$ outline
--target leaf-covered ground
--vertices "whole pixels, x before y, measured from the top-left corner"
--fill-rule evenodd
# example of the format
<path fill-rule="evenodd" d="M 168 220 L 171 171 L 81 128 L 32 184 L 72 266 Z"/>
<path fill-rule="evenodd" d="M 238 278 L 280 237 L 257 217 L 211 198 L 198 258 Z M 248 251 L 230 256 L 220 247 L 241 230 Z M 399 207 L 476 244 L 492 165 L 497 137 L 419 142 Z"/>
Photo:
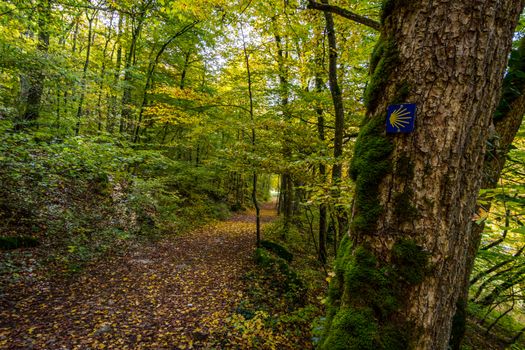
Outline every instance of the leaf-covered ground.
<path fill-rule="evenodd" d="M 228 343 L 228 338 L 240 337 L 227 330 L 238 318 L 232 317 L 246 290 L 242 278 L 246 271 L 253 270 L 254 227 L 252 215 L 237 215 L 227 221 L 205 226 L 181 236 L 170 236 L 157 241 L 139 245 L 119 257 L 110 257 L 90 266 L 73 278 L 56 277 L 49 279 L 36 279 L 34 283 L 20 283 L 2 291 L 0 295 L 0 349 L 192 349 L 231 348 L 236 346 Z M 271 220 L 274 212 L 267 206 L 263 213 L 264 222 Z M 264 327 L 255 323 L 253 327 Z"/>

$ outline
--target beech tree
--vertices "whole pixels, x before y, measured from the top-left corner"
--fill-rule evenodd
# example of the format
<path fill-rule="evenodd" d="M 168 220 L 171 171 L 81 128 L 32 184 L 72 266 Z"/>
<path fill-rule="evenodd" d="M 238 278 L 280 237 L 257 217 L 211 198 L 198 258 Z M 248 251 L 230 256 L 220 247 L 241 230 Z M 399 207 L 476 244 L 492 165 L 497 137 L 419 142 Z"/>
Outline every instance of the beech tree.
<path fill-rule="evenodd" d="M 501 84 L 515 26 L 524 4 L 521 0 L 502 2 L 493 0 L 452 2 L 446 1 L 384 1 L 380 23 L 332 5 L 309 2 L 310 7 L 336 13 L 380 31 L 380 37 L 370 61 L 370 79 L 365 95 L 367 113 L 357 141 L 349 173 L 357 184 L 350 233 L 341 243 L 336 264 L 336 275 L 331 284 L 328 300 L 328 315 L 321 347 L 327 349 L 445 349 L 448 344 L 456 302 L 462 291 L 463 280 L 473 256 L 467 253 L 473 238 L 471 234 L 490 123 L 500 95 Z M 416 129 L 412 133 L 385 134 L 386 107 L 397 103 L 415 103 L 417 107 Z"/>

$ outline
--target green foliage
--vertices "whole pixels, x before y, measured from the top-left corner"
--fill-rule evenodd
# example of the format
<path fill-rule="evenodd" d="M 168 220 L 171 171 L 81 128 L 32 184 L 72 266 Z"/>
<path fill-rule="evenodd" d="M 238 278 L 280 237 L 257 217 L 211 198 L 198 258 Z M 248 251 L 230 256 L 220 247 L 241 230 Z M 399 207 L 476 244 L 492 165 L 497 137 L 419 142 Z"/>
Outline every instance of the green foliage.
<path fill-rule="evenodd" d="M 212 185 L 215 175 L 205 168 L 186 167 L 186 163 L 173 161 L 159 151 L 133 150 L 126 142 L 117 142 L 103 135 L 95 137 L 80 136 L 63 138 L 48 132 L 12 132 L 10 123 L 1 122 L 0 151 L 0 217 L 4 223 L 2 230 L 34 236 L 46 246 L 54 246 L 48 253 L 50 258 L 70 271 L 77 271 L 84 263 L 113 249 L 117 250 L 125 245 L 127 240 L 135 235 L 155 235 L 165 232 L 178 232 L 211 219 L 224 218 L 228 212 L 226 203 L 219 203 L 223 196 L 222 189 Z"/>

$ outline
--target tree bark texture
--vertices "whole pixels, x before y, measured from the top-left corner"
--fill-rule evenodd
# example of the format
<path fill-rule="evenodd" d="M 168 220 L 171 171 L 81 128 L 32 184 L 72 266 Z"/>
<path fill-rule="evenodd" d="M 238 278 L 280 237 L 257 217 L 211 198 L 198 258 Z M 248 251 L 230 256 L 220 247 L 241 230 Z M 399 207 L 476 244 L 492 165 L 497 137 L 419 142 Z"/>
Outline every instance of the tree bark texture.
<path fill-rule="evenodd" d="M 493 128 L 489 142 L 490 146 L 485 156 L 482 179 L 481 188 L 493 188 L 497 187 L 511 145 L 519 129 L 525 114 L 525 79 L 521 77 L 525 70 L 525 38 L 521 38 L 518 49 L 513 51 L 514 57 L 509 62 L 506 75 L 503 83 L 502 96 L 493 118 Z M 465 332 L 465 315 L 470 285 L 476 282 L 470 280 L 470 276 L 474 266 L 474 261 L 479 248 L 484 227 L 484 223 L 478 224 L 474 223 L 472 229 L 468 250 L 467 267 L 463 282 L 463 290 L 458 303 L 450 345 L 452 350 L 460 350 L 461 342 Z M 490 204 L 483 209 L 490 211 Z"/>
<path fill-rule="evenodd" d="M 381 36 L 370 61 L 371 77 L 365 96 L 367 115 L 355 147 L 350 173 L 357 185 L 350 238 L 341 246 L 334 280 L 329 297 L 329 315 L 323 348 L 446 349 L 456 304 L 467 267 L 467 253 L 471 240 L 472 219 L 481 182 L 481 172 L 490 122 L 499 98 L 501 83 L 514 29 L 524 1 L 475 0 L 456 2 L 445 0 L 385 1 Z M 404 102 L 417 103 L 416 131 L 406 134 L 384 134 L 387 105 Z"/>

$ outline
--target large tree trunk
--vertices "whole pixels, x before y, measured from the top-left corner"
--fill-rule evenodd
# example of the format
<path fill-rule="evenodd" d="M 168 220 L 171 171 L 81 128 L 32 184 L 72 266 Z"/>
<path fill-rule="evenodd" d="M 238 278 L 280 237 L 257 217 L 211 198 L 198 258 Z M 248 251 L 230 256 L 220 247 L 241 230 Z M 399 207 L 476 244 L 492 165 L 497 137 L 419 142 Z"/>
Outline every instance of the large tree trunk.
<path fill-rule="evenodd" d="M 322 347 L 329 349 L 358 349 L 378 348 L 401 349 L 445 349 L 448 343 L 452 320 L 467 265 L 467 253 L 471 238 L 472 218 L 481 181 L 481 171 L 490 121 L 499 97 L 501 82 L 514 28 L 524 0 L 501 1 L 493 0 L 460 2 L 417 0 L 413 1 L 387 1 L 384 7 L 382 33 L 370 63 L 372 76 L 365 97 L 368 112 L 357 142 L 350 175 L 356 180 L 356 192 L 351 234 L 341 245 L 334 279 L 329 296 L 329 315 Z M 385 134 L 386 109 L 388 105 L 402 102 L 416 103 L 418 111 L 416 131 L 408 134 Z"/>
<path fill-rule="evenodd" d="M 493 126 L 494 126 L 483 166 L 483 174 L 481 188 L 493 188 L 497 187 L 511 145 L 521 125 L 525 111 L 525 78 L 521 77 L 525 70 L 525 38 L 521 38 L 518 49 L 513 51 L 513 58 L 509 61 L 507 74 L 503 83 L 502 96 L 493 118 Z M 465 332 L 466 309 L 470 284 L 475 282 L 469 280 L 472 271 L 484 228 L 484 224 L 473 224 L 470 242 L 468 249 L 467 268 L 463 282 L 463 291 L 458 303 L 450 344 L 451 350 L 460 350 L 461 342 Z M 486 197 L 489 204 L 483 208 L 489 212 L 491 199 Z"/>

